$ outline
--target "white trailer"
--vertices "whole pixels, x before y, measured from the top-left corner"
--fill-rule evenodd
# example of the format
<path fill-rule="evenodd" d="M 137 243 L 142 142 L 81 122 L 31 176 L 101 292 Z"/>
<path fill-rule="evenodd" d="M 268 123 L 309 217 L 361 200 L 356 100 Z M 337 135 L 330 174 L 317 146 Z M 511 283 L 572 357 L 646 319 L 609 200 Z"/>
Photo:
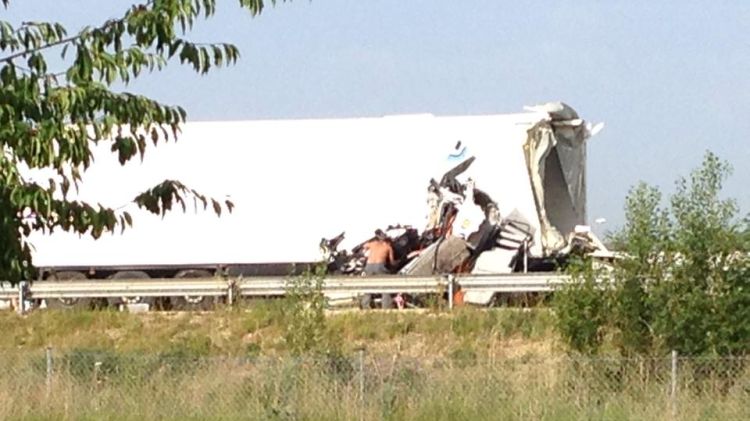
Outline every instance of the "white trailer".
<path fill-rule="evenodd" d="M 423 229 L 427 213 L 426 197 L 430 178 L 439 179 L 456 161 L 456 155 L 477 157 L 467 175 L 497 203 L 502 216 L 517 209 L 536 230 L 530 250 L 531 256 L 544 256 L 564 247 L 566 235 L 586 220 L 586 140 L 597 130 L 562 103 L 528 108 L 515 114 L 460 116 L 405 115 L 370 118 L 192 122 L 183 125 L 178 140 L 147 149 L 144 160 L 135 159 L 121 167 L 106 141 L 95 150 L 95 162 L 85 174 L 76 198 L 125 210 L 133 214 L 133 228 L 97 239 L 59 231 L 52 234 L 35 233 L 31 237 L 34 266 L 53 272 L 78 272 L 94 278 L 125 271 L 172 273 L 197 268 L 255 267 L 319 261 L 319 240 L 345 231 L 349 246 L 370 237 L 375 229 L 392 224 L 406 224 Z M 235 209 L 218 217 L 210 210 L 173 211 L 162 218 L 137 209 L 130 201 L 139 193 L 165 179 L 175 179 L 213 198 L 232 200 Z"/>

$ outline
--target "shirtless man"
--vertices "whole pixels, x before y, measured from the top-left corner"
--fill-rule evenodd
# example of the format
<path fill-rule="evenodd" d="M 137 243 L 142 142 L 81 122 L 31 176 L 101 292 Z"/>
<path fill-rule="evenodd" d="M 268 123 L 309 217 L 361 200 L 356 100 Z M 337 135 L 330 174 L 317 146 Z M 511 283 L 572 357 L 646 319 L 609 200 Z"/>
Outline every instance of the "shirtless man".
<path fill-rule="evenodd" d="M 388 266 L 394 266 L 395 260 L 392 246 L 388 238 L 379 232 L 374 239 L 366 243 L 363 247 L 367 254 L 367 262 L 363 272 L 367 275 L 387 274 L 390 273 Z M 394 298 L 392 294 L 383 294 L 381 304 L 382 308 L 388 309 L 393 307 Z M 365 294 L 361 299 L 360 304 L 362 308 L 370 308 L 372 298 L 372 294 Z"/>
<path fill-rule="evenodd" d="M 388 265 L 394 265 L 394 258 L 393 249 L 387 238 L 383 236 L 379 236 L 376 238 L 366 243 L 363 247 L 367 254 L 367 261 L 364 271 L 366 275 L 382 274 L 389 274 Z"/>

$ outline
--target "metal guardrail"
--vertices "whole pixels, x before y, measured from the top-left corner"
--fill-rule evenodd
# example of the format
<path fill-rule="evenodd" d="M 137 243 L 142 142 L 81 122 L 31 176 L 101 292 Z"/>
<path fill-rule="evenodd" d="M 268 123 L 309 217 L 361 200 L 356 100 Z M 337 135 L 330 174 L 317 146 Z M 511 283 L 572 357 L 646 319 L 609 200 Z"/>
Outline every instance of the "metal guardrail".
<path fill-rule="evenodd" d="M 218 278 L 202 278 L 184 279 L 165 278 L 161 279 L 140 280 L 92 281 L 45 281 L 32 284 L 29 288 L 29 296 L 34 299 L 88 298 L 131 297 L 171 297 L 194 296 L 226 296 L 231 286 L 231 282 Z"/>
<path fill-rule="evenodd" d="M 357 294 L 400 293 L 435 293 L 441 288 L 447 288 L 448 280 L 444 277 L 437 276 L 429 277 L 381 276 L 354 277 L 350 276 L 344 277 L 326 277 L 322 289 L 324 294 Z M 261 296 L 282 295 L 286 293 L 286 281 L 281 278 L 248 278 L 240 280 L 236 283 L 238 296 L 254 297 Z"/>
<path fill-rule="evenodd" d="M 289 279 L 281 277 L 261 277 L 241 278 L 198 278 L 186 279 L 162 278 L 145 280 L 141 279 L 99 280 L 44 281 L 12 287 L 6 283 L 0 283 L 0 300 L 9 300 L 23 296 L 24 300 L 80 298 L 139 297 L 196 297 L 201 296 L 226 297 L 228 303 L 232 303 L 234 296 L 248 297 L 280 296 L 286 294 Z M 509 275 L 430 276 L 422 277 L 398 276 L 369 276 L 365 277 L 335 276 L 324 279 L 322 291 L 327 296 L 392 293 L 427 294 L 447 291 L 450 296 L 455 288 L 467 291 L 500 293 L 505 292 L 549 292 L 566 281 L 569 276 L 553 274 L 513 274 Z"/>
<path fill-rule="evenodd" d="M 6 282 L 0 282 L 0 300 L 10 300 L 18 297 L 19 292 L 17 286 L 13 286 Z"/>
<path fill-rule="evenodd" d="M 467 276 L 457 277 L 456 281 L 462 290 L 466 291 L 501 292 L 550 292 L 556 287 L 561 285 L 570 277 L 565 275 L 549 275 L 528 274 L 524 275 L 504 275 L 500 276 L 496 275 Z"/>

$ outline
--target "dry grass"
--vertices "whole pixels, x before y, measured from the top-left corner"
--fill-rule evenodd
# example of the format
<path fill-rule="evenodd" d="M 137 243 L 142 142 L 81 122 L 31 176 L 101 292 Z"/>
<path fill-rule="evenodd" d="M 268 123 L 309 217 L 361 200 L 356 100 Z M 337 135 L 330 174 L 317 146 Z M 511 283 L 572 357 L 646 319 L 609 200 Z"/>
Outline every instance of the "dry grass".
<path fill-rule="evenodd" d="M 449 312 L 342 312 L 327 315 L 327 348 L 331 353 L 303 359 L 289 357 L 284 341 L 285 317 L 282 302 L 264 302 L 247 309 L 227 308 L 209 313 L 36 312 L 23 317 L 8 313 L 0 313 L 0 419 L 72 420 L 201 419 L 389 420 L 606 419 L 668 419 L 671 415 L 668 397 L 669 364 L 661 361 L 654 365 L 592 360 L 580 365 L 563 357 L 553 332 L 551 315 L 546 309 L 522 310 L 515 309 L 481 310 L 467 308 Z M 709 388 L 697 394 L 687 388 L 679 390 L 677 419 L 749 419 L 750 375 L 746 366 L 739 366 L 730 375 L 735 381 L 727 388 Z M 53 346 L 53 375 L 47 383 L 44 347 Z M 365 348 L 364 371 L 354 350 Z"/>
<path fill-rule="evenodd" d="M 156 353 L 183 350 L 199 355 L 243 356 L 248 355 L 282 355 L 287 351 L 283 336 L 285 326 L 282 302 L 258 303 L 250 309 L 226 308 L 204 313 L 147 313 L 135 314 L 107 311 L 98 312 L 38 311 L 22 317 L 9 312 L 0 313 L 0 349 L 41 350 L 48 346 L 61 351 L 80 349 L 103 349 L 120 352 L 141 352 Z M 412 357 L 444 356 L 469 350 L 480 356 L 512 356 L 553 352 L 555 341 L 549 312 L 544 309 L 525 311 L 514 309 L 483 310 L 468 308 L 451 312 L 387 312 L 379 311 L 330 313 L 327 317 L 327 344 L 345 353 L 363 347 L 375 352 L 390 352 Z"/>
<path fill-rule="evenodd" d="M 655 376 L 639 374 L 638 365 L 627 361 L 613 362 L 595 360 L 575 361 L 562 358 L 546 359 L 528 358 L 495 362 L 487 360 L 436 360 L 428 362 L 366 354 L 362 372 L 358 360 L 339 357 L 301 359 L 283 358 L 234 359 L 206 358 L 195 360 L 160 360 L 150 356 L 104 362 L 97 372 L 90 363 L 94 360 L 56 359 L 52 381 L 47 386 L 44 369 L 33 356 L 19 357 L 0 371 L 0 419 L 47 419 L 176 420 L 180 419 L 369 420 L 517 420 L 535 419 L 550 420 L 606 419 L 658 420 L 670 418 L 671 408 L 668 396 L 668 363 L 662 366 Z M 679 391 L 676 420 L 737 420 L 750 418 L 750 407 L 746 404 L 750 391 L 744 389 L 750 380 L 750 372 L 745 368 L 733 374 L 735 381 L 728 390 L 709 389 L 699 392 L 685 388 Z M 618 368 L 624 374 L 614 377 L 610 374 Z"/>

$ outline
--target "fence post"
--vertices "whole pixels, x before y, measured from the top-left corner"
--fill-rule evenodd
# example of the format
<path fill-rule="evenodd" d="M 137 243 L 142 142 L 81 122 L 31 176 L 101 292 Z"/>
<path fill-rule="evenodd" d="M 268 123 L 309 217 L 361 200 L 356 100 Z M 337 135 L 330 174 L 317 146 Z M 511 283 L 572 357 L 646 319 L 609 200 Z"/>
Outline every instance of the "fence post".
<path fill-rule="evenodd" d="M 52 378 L 53 368 L 52 363 L 53 365 L 52 356 L 52 349 L 49 345 L 46 349 L 46 396 L 48 400 L 51 396 Z"/>
<path fill-rule="evenodd" d="M 102 362 L 98 361 L 97 360 L 94 364 L 93 380 L 93 384 L 95 388 L 97 388 L 100 380 L 100 372 L 102 364 Z"/>
<path fill-rule="evenodd" d="M 676 350 L 672 350 L 671 355 L 671 365 L 670 388 L 670 403 L 671 419 L 677 419 L 677 408 L 678 410 L 677 401 L 677 361 L 678 355 Z"/>
<path fill-rule="evenodd" d="M 100 410 L 101 399 L 99 395 L 100 372 L 102 365 L 102 361 L 96 361 L 94 364 L 93 378 L 92 385 L 92 392 L 94 403 L 94 408 L 96 412 Z"/>
<path fill-rule="evenodd" d="M 364 399 L 365 395 L 365 378 L 364 355 L 364 348 L 360 348 L 358 352 L 359 360 L 359 390 L 360 412 L 360 419 L 363 420 L 365 411 Z"/>

